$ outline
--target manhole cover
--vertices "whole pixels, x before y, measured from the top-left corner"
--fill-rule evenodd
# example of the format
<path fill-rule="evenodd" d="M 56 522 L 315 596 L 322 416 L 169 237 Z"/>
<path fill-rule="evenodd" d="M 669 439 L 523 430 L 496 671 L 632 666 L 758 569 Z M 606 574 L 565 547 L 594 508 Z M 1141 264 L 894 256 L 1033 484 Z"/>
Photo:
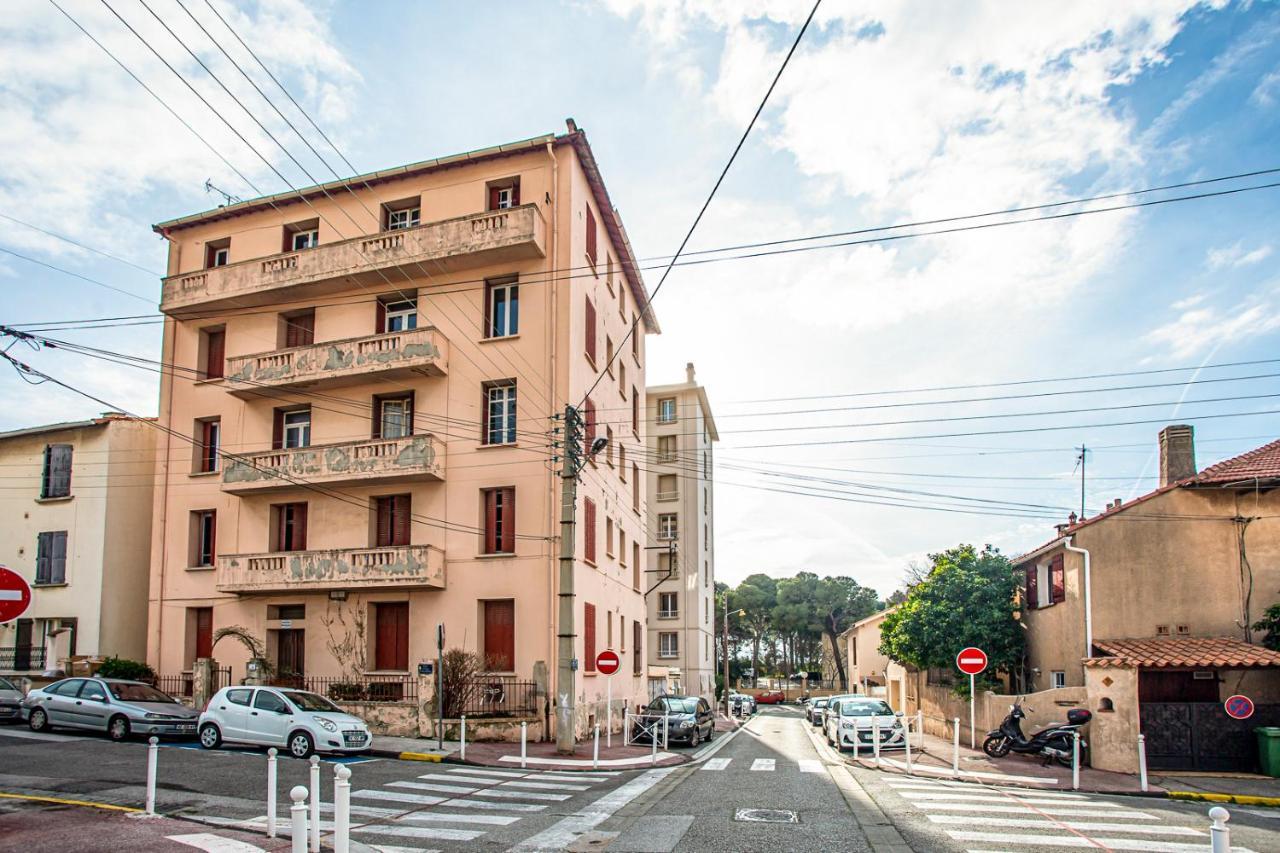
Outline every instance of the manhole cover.
<path fill-rule="evenodd" d="M 738 809 L 733 820 L 745 822 L 758 822 L 787 823 L 794 824 L 799 822 L 797 812 L 787 810 L 767 809 Z"/>

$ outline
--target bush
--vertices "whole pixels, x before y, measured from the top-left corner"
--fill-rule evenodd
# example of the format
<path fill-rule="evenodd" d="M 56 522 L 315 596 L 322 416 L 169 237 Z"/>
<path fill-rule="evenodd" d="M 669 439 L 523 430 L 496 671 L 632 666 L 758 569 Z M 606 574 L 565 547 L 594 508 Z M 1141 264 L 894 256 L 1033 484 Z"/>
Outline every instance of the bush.
<path fill-rule="evenodd" d="M 145 663 L 113 656 L 106 659 L 98 668 L 95 674 L 99 677 L 143 681 L 154 683 L 156 675 L 153 669 Z"/>

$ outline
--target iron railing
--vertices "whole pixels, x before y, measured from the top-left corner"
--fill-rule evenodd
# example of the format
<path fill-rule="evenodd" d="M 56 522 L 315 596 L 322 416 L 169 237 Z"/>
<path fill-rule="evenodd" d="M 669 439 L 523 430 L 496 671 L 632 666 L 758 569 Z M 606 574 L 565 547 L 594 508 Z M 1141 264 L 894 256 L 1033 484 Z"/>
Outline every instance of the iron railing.
<path fill-rule="evenodd" d="M 485 718 L 533 715 L 540 712 L 539 692 L 537 682 L 516 680 L 513 676 L 478 676 L 457 692 L 462 694 L 459 701 L 447 702 L 447 710 L 470 717 Z"/>
<path fill-rule="evenodd" d="M 45 648 L 41 646 L 7 646 L 0 648 L 0 670 L 20 672 L 43 671 L 45 667 Z"/>
<path fill-rule="evenodd" d="M 191 672 L 187 672 L 175 675 L 158 675 L 153 682 L 155 687 L 168 695 L 179 698 L 190 698 L 193 694 L 194 680 Z"/>
<path fill-rule="evenodd" d="M 335 702 L 416 702 L 418 697 L 418 676 L 409 674 L 367 675 L 359 677 L 287 677 L 273 679 L 273 684 L 304 689 L 326 697 Z"/>

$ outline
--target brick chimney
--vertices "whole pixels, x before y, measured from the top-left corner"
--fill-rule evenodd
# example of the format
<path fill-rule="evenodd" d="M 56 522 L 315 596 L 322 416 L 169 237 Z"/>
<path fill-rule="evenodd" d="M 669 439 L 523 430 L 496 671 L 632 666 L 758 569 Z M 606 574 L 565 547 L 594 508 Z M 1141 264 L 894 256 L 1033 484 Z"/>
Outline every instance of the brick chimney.
<path fill-rule="evenodd" d="M 695 384 L 695 370 L 694 365 L 691 361 L 686 364 L 686 371 L 687 383 L 691 384 Z"/>
<path fill-rule="evenodd" d="M 1159 485 L 1163 487 L 1191 476 L 1197 473 L 1194 447 L 1194 428 L 1190 425 L 1169 425 L 1159 432 L 1159 450 L 1160 454 Z"/>

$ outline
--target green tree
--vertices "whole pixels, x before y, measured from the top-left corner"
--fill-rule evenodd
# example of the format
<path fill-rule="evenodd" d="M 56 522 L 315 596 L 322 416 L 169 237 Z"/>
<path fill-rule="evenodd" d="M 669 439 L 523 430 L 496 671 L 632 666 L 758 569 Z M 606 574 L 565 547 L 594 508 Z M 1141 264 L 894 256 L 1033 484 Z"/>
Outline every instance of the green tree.
<path fill-rule="evenodd" d="M 837 638 L 853 623 L 876 612 L 882 607 L 875 590 L 859 585 L 853 578 L 842 576 L 828 576 L 818 580 L 815 587 L 814 609 L 816 620 L 830 645 L 842 691 L 848 688 L 843 654 Z"/>
<path fill-rule="evenodd" d="M 746 612 L 740 617 L 742 627 L 747 631 L 752 643 L 752 655 L 753 687 L 759 674 L 761 644 L 772 627 L 771 618 L 773 609 L 776 604 L 776 581 L 767 575 L 758 573 L 748 576 L 735 588 L 729 591 L 729 607 L 731 611 L 740 609 Z"/>
<path fill-rule="evenodd" d="M 1252 625 L 1252 631 L 1266 631 L 1261 644 L 1272 650 L 1280 651 L 1280 602 L 1268 608 L 1264 613 L 1262 619 Z"/>
<path fill-rule="evenodd" d="M 980 553 L 973 545 L 963 545 L 930 556 L 931 567 L 925 580 L 910 589 L 903 603 L 886 617 L 881 627 L 880 652 L 891 659 L 909 664 L 919 669 L 953 667 L 955 655 L 966 646 L 978 646 L 987 653 L 992 671 L 1012 671 L 1022 662 L 1024 648 L 1024 633 L 1014 616 L 1016 587 L 1012 564 L 994 548 L 986 545 Z"/>

